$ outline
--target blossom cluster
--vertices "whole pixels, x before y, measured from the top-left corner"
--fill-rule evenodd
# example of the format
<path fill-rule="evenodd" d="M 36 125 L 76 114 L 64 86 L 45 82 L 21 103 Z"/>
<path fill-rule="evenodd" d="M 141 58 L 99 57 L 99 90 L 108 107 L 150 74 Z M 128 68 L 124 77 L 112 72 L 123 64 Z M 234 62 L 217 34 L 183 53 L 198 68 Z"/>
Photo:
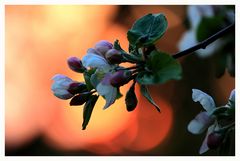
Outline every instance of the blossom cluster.
<path fill-rule="evenodd" d="M 207 130 L 207 133 L 199 151 L 200 154 L 204 153 L 210 149 L 215 149 L 221 146 L 228 136 L 227 135 L 230 131 L 234 129 L 235 121 L 235 88 L 230 94 L 228 103 L 224 106 L 216 107 L 215 103 L 212 97 L 198 89 L 193 89 L 192 92 L 192 98 L 194 102 L 198 102 L 201 104 L 205 111 L 200 112 L 189 124 L 188 127 L 188 131 L 192 133 L 193 134 L 201 134 L 205 131 Z"/>

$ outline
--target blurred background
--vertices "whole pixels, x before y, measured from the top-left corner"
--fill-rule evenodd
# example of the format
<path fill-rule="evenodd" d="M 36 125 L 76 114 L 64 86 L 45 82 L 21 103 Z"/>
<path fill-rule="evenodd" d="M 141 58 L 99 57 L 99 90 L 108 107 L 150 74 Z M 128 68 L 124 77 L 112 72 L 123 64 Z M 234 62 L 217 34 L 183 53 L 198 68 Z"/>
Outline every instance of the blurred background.
<path fill-rule="evenodd" d="M 83 80 L 82 75 L 69 70 L 66 61 L 69 56 L 76 56 L 81 58 L 86 54 L 86 50 L 100 40 L 107 40 L 112 42 L 117 38 L 124 49 L 128 50 L 127 31 L 135 20 L 148 13 L 164 13 L 168 21 L 168 29 L 163 37 L 157 44 L 158 48 L 171 54 L 178 52 L 178 43 L 186 29 L 186 6 L 151 6 L 131 5 L 112 6 L 56 5 L 41 6 L 7 5 L 5 9 L 5 98 L 5 156 L 20 155 L 34 156 L 63 155 L 142 155 L 180 156 L 197 155 L 205 134 L 197 136 L 187 132 L 187 124 L 203 109 L 200 105 L 192 101 L 192 88 L 200 89 L 213 96 L 217 105 L 226 104 L 230 93 L 235 86 L 235 79 L 227 71 L 218 79 L 215 75 L 216 67 L 214 63 L 218 58 L 212 56 L 204 59 L 194 54 L 179 59 L 183 69 L 183 79 L 179 81 L 171 81 L 163 85 L 149 86 L 153 98 L 163 111 L 159 113 L 137 92 L 139 101 L 137 109 L 132 112 L 127 112 L 124 102 L 124 97 L 116 101 L 116 103 L 108 109 L 103 111 L 104 100 L 100 99 L 97 103 L 86 131 L 81 130 L 83 107 L 69 107 L 69 101 L 60 100 L 52 94 L 51 87 L 53 75 L 60 73 L 77 80 Z M 121 88 L 123 95 L 127 92 L 129 85 Z M 205 155 L 217 155 L 217 151 L 210 151 Z"/>

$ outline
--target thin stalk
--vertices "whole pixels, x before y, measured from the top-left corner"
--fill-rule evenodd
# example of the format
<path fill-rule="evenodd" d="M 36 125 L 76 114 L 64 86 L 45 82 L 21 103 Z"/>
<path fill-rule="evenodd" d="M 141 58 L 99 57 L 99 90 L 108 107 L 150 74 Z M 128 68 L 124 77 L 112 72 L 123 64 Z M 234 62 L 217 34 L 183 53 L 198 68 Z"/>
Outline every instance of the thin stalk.
<path fill-rule="evenodd" d="M 189 48 L 185 50 L 179 52 L 172 56 L 172 57 L 176 59 L 186 55 L 188 55 L 192 53 L 197 50 L 201 49 L 205 49 L 208 45 L 212 43 L 218 39 L 222 37 L 230 32 L 234 31 L 235 29 L 235 23 L 234 23 L 230 25 L 221 30 L 208 38 L 197 44 L 196 45 Z"/>

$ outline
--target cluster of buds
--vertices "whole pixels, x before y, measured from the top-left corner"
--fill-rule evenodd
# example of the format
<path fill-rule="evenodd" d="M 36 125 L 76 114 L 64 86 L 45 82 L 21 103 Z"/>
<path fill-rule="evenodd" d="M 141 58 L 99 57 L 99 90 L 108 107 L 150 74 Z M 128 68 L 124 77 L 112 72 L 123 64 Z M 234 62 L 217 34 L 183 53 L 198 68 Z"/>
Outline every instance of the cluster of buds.
<path fill-rule="evenodd" d="M 109 42 L 105 40 L 102 40 L 95 44 L 95 45 L 94 49 L 98 52 L 100 52 L 97 54 L 101 54 L 108 62 L 108 63 L 113 64 L 120 64 L 122 61 L 122 57 L 121 53 L 117 50 L 113 48 L 113 45 Z"/>
<path fill-rule="evenodd" d="M 93 107 L 97 100 L 98 96 L 92 94 L 96 92 L 103 97 L 107 101 L 103 109 L 106 109 L 118 99 L 120 86 L 126 85 L 129 81 L 133 79 L 133 73 L 130 69 L 119 66 L 119 64 L 123 62 L 123 60 L 121 52 L 114 48 L 113 44 L 107 41 L 103 40 L 96 43 L 94 47 L 87 50 L 87 54 L 81 60 L 76 57 L 72 57 L 68 58 L 67 62 L 70 69 L 75 72 L 84 74 L 85 83 L 81 82 L 75 81 L 68 77 L 60 74 L 55 75 L 52 79 L 54 80 L 52 87 L 53 94 L 57 97 L 64 100 L 71 99 L 70 104 L 72 106 L 83 105 L 85 102 L 84 109 L 90 110 L 89 113 L 84 112 L 84 118 L 83 129 L 85 129 L 90 117 Z M 136 106 L 137 102 L 136 97 L 131 96 L 135 94 L 134 92 L 134 88 L 133 86 L 131 92 L 128 92 L 128 96 L 126 100 L 127 110 L 132 111 Z"/>

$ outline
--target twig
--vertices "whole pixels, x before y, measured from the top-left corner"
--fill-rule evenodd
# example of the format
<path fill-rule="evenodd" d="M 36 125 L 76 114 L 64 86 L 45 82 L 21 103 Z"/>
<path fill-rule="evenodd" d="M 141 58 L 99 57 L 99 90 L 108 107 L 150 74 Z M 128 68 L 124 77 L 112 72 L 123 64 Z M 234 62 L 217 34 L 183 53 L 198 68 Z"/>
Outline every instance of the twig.
<path fill-rule="evenodd" d="M 210 37 L 204 40 L 196 45 L 185 50 L 179 52 L 172 56 L 172 57 L 176 59 L 186 55 L 190 54 L 199 49 L 204 49 L 210 44 L 216 40 L 220 38 L 226 34 L 232 31 L 234 31 L 235 27 L 235 23 L 234 23 L 230 25 L 220 31 L 216 33 Z"/>

